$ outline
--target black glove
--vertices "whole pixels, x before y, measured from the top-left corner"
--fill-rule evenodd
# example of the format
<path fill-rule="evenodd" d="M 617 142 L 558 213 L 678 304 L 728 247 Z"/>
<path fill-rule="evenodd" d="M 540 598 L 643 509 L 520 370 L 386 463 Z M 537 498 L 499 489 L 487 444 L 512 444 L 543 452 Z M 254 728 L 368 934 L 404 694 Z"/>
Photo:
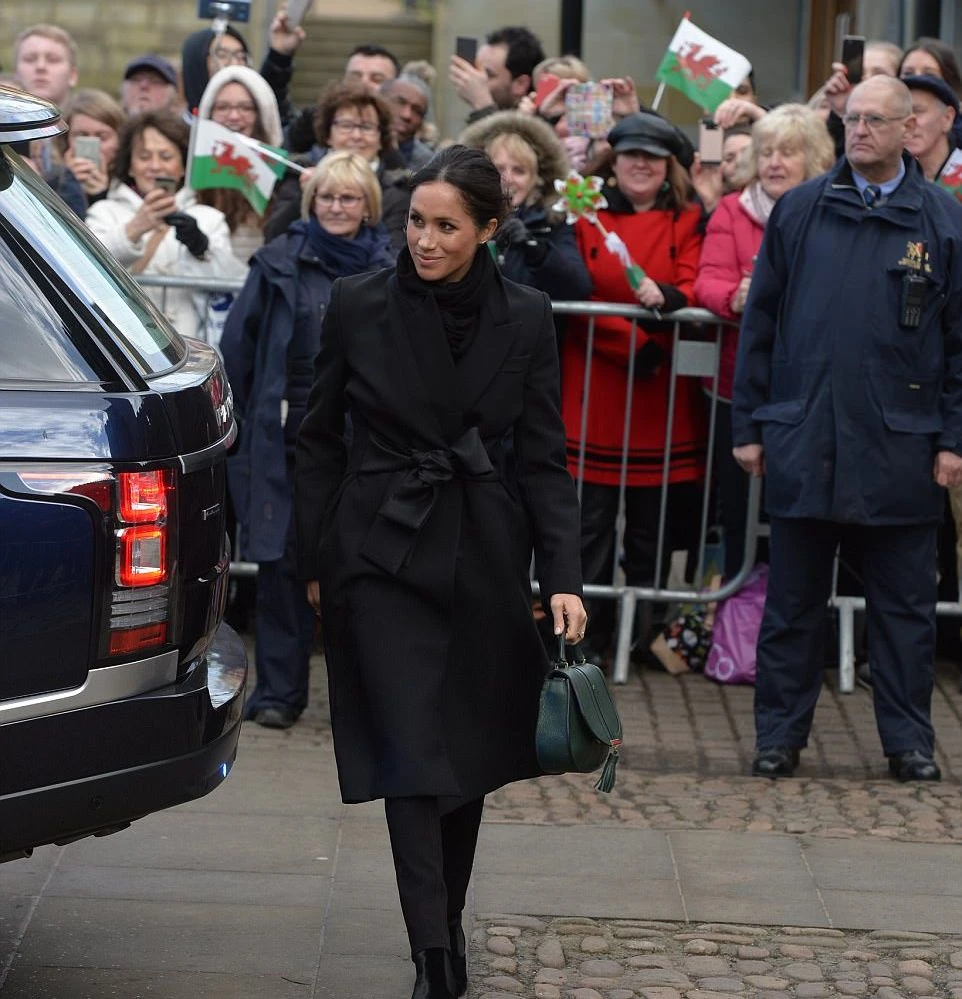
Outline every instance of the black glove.
<path fill-rule="evenodd" d="M 497 231 L 495 239 L 496 246 L 503 251 L 514 245 L 525 243 L 530 235 L 526 226 L 517 216 L 511 216 L 500 225 Z"/>
<path fill-rule="evenodd" d="M 203 258 L 209 246 L 209 239 L 201 230 L 195 218 L 188 214 L 176 212 L 164 217 L 164 221 L 175 230 L 176 239 L 181 242 L 194 257 L 199 259 Z"/>
<path fill-rule="evenodd" d="M 635 354 L 634 378 L 639 379 L 645 379 L 654 375 L 665 361 L 666 355 L 664 350 L 654 338 L 650 336 Z"/>

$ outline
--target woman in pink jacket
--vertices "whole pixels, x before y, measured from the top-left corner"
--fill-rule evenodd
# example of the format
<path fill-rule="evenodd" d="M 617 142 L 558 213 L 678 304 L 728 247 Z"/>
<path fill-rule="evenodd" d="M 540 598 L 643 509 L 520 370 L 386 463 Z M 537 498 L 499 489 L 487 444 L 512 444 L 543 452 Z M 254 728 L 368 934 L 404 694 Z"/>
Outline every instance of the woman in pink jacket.
<path fill-rule="evenodd" d="M 726 319 L 739 321 L 747 299 L 753 267 L 769 215 L 782 193 L 826 171 L 834 161 L 834 146 L 824 123 L 817 113 L 800 104 L 783 104 L 754 123 L 752 145 L 746 167 L 749 179 L 743 190 L 722 197 L 708 224 L 694 290 L 695 303 Z M 743 562 L 748 479 L 732 457 L 731 420 L 731 394 L 737 348 L 737 327 L 729 326 L 723 334 L 714 445 L 715 464 L 725 541 L 725 576 L 731 579 Z"/>

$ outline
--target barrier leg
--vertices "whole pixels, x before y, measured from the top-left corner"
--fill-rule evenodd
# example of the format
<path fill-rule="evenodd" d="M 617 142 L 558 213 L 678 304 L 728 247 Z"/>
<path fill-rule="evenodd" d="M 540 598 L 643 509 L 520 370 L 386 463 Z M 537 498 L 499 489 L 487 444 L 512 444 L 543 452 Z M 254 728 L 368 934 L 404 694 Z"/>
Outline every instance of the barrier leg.
<path fill-rule="evenodd" d="M 618 684 L 624 684 L 628 682 L 629 677 L 631 642 L 636 611 L 637 597 L 633 590 L 629 588 L 622 593 L 620 603 L 619 624 L 613 674 L 613 683 Z"/>
<path fill-rule="evenodd" d="M 839 648 L 839 688 L 842 693 L 853 693 L 855 688 L 855 659 L 854 636 L 854 608 L 850 603 L 843 601 L 838 606 Z"/>

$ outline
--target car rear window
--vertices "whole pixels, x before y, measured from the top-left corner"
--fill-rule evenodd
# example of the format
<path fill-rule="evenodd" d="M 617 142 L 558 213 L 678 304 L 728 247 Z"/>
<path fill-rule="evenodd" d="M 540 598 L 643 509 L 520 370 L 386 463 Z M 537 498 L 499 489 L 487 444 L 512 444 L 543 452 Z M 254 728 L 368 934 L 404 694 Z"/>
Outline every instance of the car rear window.
<path fill-rule="evenodd" d="M 18 250 L 12 254 L 14 267 L 19 253 L 29 252 L 54 272 L 112 333 L 136 367 L 147 378 L 163 373 L 178 365 L 186 355 L 186 345 L 121 266 L 117 264 L 74 214 L 55 198 L 44 183 L 14 157 L 9 156 L 14 175 L 12 182 L 0 192 L 0 211 L 18 237 Z M 61 327 L 60 348 L 68 337 Z M 45 342 L 50 346 L 56 337 L 47 335 Z"/>

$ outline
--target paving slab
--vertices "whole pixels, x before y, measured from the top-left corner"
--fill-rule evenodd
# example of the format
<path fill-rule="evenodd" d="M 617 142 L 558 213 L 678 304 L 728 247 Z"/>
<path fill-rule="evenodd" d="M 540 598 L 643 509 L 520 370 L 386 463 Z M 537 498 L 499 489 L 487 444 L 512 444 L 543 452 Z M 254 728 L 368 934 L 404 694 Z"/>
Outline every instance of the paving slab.
<path fill-rule="evenodd" d="M 120 968 L 143 971 L 220 973 L 238 975 L 285 975 L 299 981 L 313 982 L 318 941 L 322 930 L 322 911 L 290 906 L 208 904 L 91 898 L 48 898 L 39 901 L 17 955 L 17 967 Z"/>

